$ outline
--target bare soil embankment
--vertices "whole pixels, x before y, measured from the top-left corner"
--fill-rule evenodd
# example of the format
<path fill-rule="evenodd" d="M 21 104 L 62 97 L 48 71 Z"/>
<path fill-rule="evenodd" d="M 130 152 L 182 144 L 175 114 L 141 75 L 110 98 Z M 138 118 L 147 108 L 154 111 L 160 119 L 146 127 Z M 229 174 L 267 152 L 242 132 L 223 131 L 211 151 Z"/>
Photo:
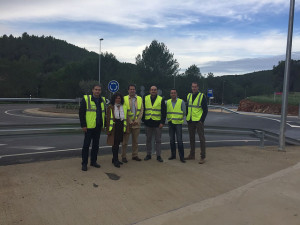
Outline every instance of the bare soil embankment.
<path fill-rule="evenodd" d="M 249 112 L 264 113 L 269 114 L 273 114 L 280 115 L 281 113 L 281 106 L 280 104 L 264 103 L 259 103 L 248 100 L 249 99 L 243 99 L 245 100 L 241 100 L 239 104 L 238 111 Z M 288 115 L 297 116 L 299 113 L 299 108 L 298 106 L 290 105 L 288 107 Z"/>

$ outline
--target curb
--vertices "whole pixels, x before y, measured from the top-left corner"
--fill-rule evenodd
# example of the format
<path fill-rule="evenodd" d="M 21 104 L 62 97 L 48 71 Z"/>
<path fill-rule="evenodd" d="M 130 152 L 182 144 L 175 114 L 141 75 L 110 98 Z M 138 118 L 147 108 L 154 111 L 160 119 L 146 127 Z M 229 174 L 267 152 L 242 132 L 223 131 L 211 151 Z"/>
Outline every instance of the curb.
<path fill-rule="evenodd" d="M 79 118 L 78 114 L 61 113 L 48 112 L 40 111 L 40 109 L 38 108 L 34 108 L 30 109 L 27 109 L 23 111 L 26 114 L 38 116 L 52 117 L 63 118 L 74 118 L 78 119 Z"/>

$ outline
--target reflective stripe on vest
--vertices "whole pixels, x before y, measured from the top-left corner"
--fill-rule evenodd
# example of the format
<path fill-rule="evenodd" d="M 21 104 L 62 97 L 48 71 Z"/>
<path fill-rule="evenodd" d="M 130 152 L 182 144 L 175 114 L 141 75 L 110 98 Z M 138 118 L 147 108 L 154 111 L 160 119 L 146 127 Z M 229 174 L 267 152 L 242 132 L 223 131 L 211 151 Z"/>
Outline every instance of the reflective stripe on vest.
<path fill-rule="evenodd" d="M 183 124 L 184 120 L 183 121 L 184 115 L 184 114 L 182 110 L 182 99 L 178 98 L 176 102 L 175 106 L 173 109 L 172 101 L 170 98 L 167 102 L 167 116 L 168 122 L 172 122 L 174 124 Z"/>
<path fill-rule="evenodd" d="M 126 132 L 127 124 L 127 108 L 124 104 L 123 106 L 124 116 L 124 121 L 123 119 L 124 123 L 123 131 L 124 133 Z M 112 112 L 113 110 L 111 109 L 110 123 L 109 130 L 109 131 L 113 131 L 112 130 L 114 126 L 114 122 L 115 124 L 114 120 L 114 116 Z"/>
<path fill-rule="evenodd" d="M 124 97 L 124 104 L 127 108 L 127 114 L 130 118 L 132 120 L 136 120 L 138 117 L 141 111 L 142 103 L 142 98 L 139 96 L 137 96 L 137 106 L 135 118 L 134 119 L 134 114 L 132 113 L 129 101 L 129 97 L 128 95 Z"/>
<path fill-rule="evenodd" d="M 145 98 L 145 120 L 149 120 L 150 119 L 158 121 L 161 120 L 161 106 L 162 98 L 161 96 L 157 95 L 156 99 L 153 105 L 152 104 L 151 99 L 151 95 L 147 95 Z"/>
<path fill-rule="evenodd" d="M 202 101 L 203 97 L 203 93 L 199 93 L 193 102 L 192 97 L 192 93 L 189 93 L 187 97 L 188 111 L 188 113 L 186 119 L 188 121 L 200 121 L 200 120 L 202 116 L 203 110 L 201 106 Z"/>
<path fill-rule="evenodd" d="M 84 97 L 86 104 L 86 118 L 87 128 L 90 129 L 95 128 L 96 126 L 96 112 L 97 108 L 95 102 L 91 100 L 92 95 L 84 95 Z M 105 99 L 106 98 L 102 97 L 101 107 L 102 115 L 102 126 L 104 129 L 105 117 L 105 104 L 104 106 Z"/>

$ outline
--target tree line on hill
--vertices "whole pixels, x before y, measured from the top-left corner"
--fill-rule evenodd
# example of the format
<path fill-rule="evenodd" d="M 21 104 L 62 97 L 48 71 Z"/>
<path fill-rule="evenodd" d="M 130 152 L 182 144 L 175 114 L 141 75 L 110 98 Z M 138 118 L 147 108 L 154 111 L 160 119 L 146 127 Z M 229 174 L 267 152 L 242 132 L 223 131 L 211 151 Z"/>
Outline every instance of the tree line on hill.
<path fill-rule="evenodd" d="M 90 91 L 92 85 L 98 82 L 99 70 L 99 55 L 55 38 L 42 36 L 40 37 L 23 33 L 22 37 L 16 37 L 4 35 L 0 38 L 0 98 L 7 97 L 72 98 L 80 97 Z M 131 83 L 136 84 L 138 93 L 145 89 L 144 94 L 147 94 L 151 85 L 155 85 L 162 90 L 162 95 L 169 99 L 169 90 L 175 86 L 180 97 L 184 98 L 190 91 L 191 83 L 195 81 L 199 83 L 200 91 L 206 94 L 208 89 L 213 89 L 214 103 L 237 103 L 245 97 L 280 92 L 282 88 L 284 68 L 284 61 L 279 62 L 272 70 L 262 71 L 241 75 L 214 76 L 213 73 L 201 74 L 199 66 L 193 65 L 186 69 L 184 73 L 180 73 L 179 64 L 165 44 L 154 40 L 136 58 L 136 64 L 119 62 L 113 54 L 106 52 L 101 55 L 101 79 L 104 95 L 108 96 L 107 84 L 111 80 L 117 80 L 120 84 L 120 92 L 127 94 L 127 86 Z M 291 60 L 290 91 L 300 91 L 300 61 Z"/>

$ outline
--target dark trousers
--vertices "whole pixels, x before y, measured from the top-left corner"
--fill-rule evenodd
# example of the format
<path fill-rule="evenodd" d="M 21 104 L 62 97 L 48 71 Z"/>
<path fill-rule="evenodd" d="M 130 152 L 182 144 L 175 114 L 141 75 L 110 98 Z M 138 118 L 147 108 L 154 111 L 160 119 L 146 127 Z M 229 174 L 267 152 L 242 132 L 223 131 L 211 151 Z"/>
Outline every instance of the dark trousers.
<path fill-rule="evenodd" d="M 119 146 L 120 144 L 123 140 L 123 134 L 124 122 L 118 119 L 115 119 L 114 141 L 114 145 L 112 147 L 113 158 L 113 162 L 116 161 L 120 161 L 118 160 Z"/>
<path fill-rule="evenodd" d="M 113 162 L 115 161 L 119 161 L 119 146 L 121 143 L 121 141 L 116 138 L 114 140 L 114 144 L 111 149 L 113 154 Z"/>
<path fill-rule="evenodd" d="M 184 159 L 184 148 L 182 138 L 182 124 L 174 124 L 170 122 L 168 123 L 169 129 L 169 135 L 170 141 L 171 155 L 172 157 L 176 157 L 176 150 L 175 135 L 176 135 L 178 147 L 178 151 L 180 159 Z"/>
<path fill-rule="evenodd" d="M 82 150 L 82 165 L 86 165 L 88 164 L 89 150 L 89 148 L 92 140 L 91 159 L 91 163 L 95 163 L 97 161 L 97 157 L 99 149 L 99 142 L 101 131 L 101 127 L 96 126 L 98 127 L 91 129 L 87 129 L 87 132 L 85 133 L 84 142 Z"/>
<path fill-rule="evenodd" d="M 115 142 L 114 140 L 114 145 L 112 146 L 113 160 L 112 159 L 113 163 L 115 161 L 119 161 L 118 157 L 119 151 L 119 146 L 121 142 L 117 140 Z"/>
<path fill-rule="evenodd" d="M 200 154 L 202 159 L 205 159 L 206 157 L 206 149 L 204 131 L 204 127 L 203 123 L 199 121 L 200 122 L 188 122 L 188 126 L 190 141 L 190 145 L 191 149 L 190 152 L 190 156 L 195 156 L 195 137 L 196 131 L 198 135 L 200 140 L 200 144 L 201 152 Z"/>

